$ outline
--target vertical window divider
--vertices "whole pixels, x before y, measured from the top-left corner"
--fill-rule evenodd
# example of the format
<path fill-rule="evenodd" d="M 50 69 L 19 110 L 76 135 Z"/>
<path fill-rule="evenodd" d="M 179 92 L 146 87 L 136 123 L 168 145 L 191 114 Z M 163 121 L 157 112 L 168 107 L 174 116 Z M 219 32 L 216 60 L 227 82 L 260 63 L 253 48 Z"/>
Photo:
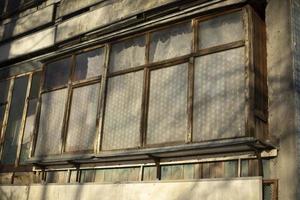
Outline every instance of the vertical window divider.
<path fill-rule="evenodd" d="M 24 133 L 26 121 L 27 111 L 28 113 L 29 99 L 30 91 L 32 87 L 32 83 L 33 73 L 32 73 L 30 74 L 29 75 L 27 89 L 26 93 L 25 102 L 23 110 L 22 120 L 21 122 L 21 126 L 18 136 L 19 134 L 19 139 L 18 143 L 17 152 L 15 163 L 15 166 L 18 167 L 19 165 L 21 153 L 22 146 L 22 142 L 24 137 Z"/>
<path fill-rule="evenodd" d="M 190 143 L 192 142 L 193 126 L 193 107 L 194 89 L 194 57 L 192 57 L 189 59 L 188 68 L 188 93 L 187 104 L 188 122 L 188 127 L 187 125 L 188 130 L 186 139 L 186 143 Z"/>
<path fill-rule="evenodd" d="M 186 143 L 190 143 L 192 142 L 193 134 L 193 109 L 194 89 L 194 67 L 195 57 L 193 56 L 191 56 L 189 60 L 188 67 L 188 92 L 187 103 L 188 123 L 188 127 L 186 139 Z M 192 55 L 197 52 L 198 48 L 198 22 L 195 18 L 194 20 L 193 18 L 192 23 L 193 36 L 192 41 Z"/>
<path fill-rule="evenodd" d="M 10 82 L 8 95 L 7 98 L 7 102 L 5 110 L 4 118 L 3 122 L 1 135 L 0 142 L 0 160 L 2 160 L 4 144 L 5 143 L 4 138 L 5 140 L 5 135 L 8 121 L 10 108 L 11 106 L 12 95 L 15 81 L 15 77 L 13 77 Z"/>
<path fill-rule="evenodd" d="M 34 125 L 33 136 L 31 140 L 30 148 L 29 152 L 30 157 L 34 157 L 35 149 L 36 144 L 38 135 L 39 122 L 41 110 L 41 107 L 42 95 L 44 83 L 46 71 L 45 68 L 45 64 L 43 64 L 41 76 L 40 80 L 40 84 L 38 100 L 36 108 L 36 115 L 34 121 Z"/>
<path fill-rule="evenodd" d="M 96 135 L 95 148 L 96 146 L 95 153 L 97 154 L 101 151 L 103 138 L 103 128 L 105 112 L 105 108 L 107 92 L 107 83 L 108 77 L 107 79 L 109 64 L 109 60 L 111 48 L 111 46 L 110 44 L 106 44 L 105 47 L 105 54 L 104 71 L 103 75 L 101 77 L 99 100 L 97 116 L 97 124 L 96 131 L 97 131 Z"/>
<path fill-rule="evenodd" d="M 142 114 L 140 128 L 141 135 L 140 136 L 140 143 L 141 147 L 142 147 L 146 146 L 147 128 L 147 123 L 148 111 L 149 101 L 150 81 L 150 71 L 149 67 L 146 66 L 144 69 L 144 79 L 143 86 L 142 103 L 141 108 L 142 110 Z M 145 61 L 146 65 L 148 65 L 150 61 L 149 62 L 150 48 L 150 43 L 151 37 L 150 32 L 147 32 L 146 35 L 146 42 L 145 57 Z"/>
<path fill-rule="evenodd" d="M 245 35 L 245 89 L 245 100 L 246 104 L 245 109 L 245 121 L 246 135 L 250 137 L 255 135 L 254 134 L 255 128 L 254 115 L 253 110 L 254 112 L 254 87 L 255 83 L 254 76 L 255 78 L 254 71 L 254 62 L 253 54 L 254 56 L 253 42 L 254 38 L 253 31 L 254 27 L 253 26 L 253 22 L 251 8 L 247 6 L 247 7 L 243 8 L 243 16 Z"/>
<path fill-rule="evenodd" d="M 72 99 L 73 89 L 72 82 L 75 69 L 76 61 L 76 56 L 74 55 L 72 55 L 71 67 L 71 71 L 69 75 L 68 86 L 67 85 L 68 91 L 68 95 L 65 107 L 65 111 L 63 121 L 63 128 L 61 133 L 62 145 L 61 154 L 65 153 L 66 149 L 66 144 L 68 128 L 69 117 L 70 115 L 70 110 Z"/>

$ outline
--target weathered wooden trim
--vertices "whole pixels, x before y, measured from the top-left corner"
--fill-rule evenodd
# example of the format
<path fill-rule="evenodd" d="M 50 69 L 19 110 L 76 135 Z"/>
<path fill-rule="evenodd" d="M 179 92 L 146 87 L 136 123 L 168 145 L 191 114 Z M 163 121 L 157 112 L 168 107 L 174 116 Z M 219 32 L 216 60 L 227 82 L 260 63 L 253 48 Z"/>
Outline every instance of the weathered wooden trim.
<path fill-rule="evenodd" d="M 17 150 L 17 154 L 15 162 L 15 167 L 18 167 L 20 163 L 20 159 L 22 148 L 22 144 L 24 136 L 25 127 L 26 123 L 27 115 L 29 104 L 29 99 L 30 91 L 32 87 L 32 85 L 33 73 L 31 73 L 28 78 L 28 82 L 26 94 L 25 101 L 22 118 L 19 134 L 19 138 Z"/>

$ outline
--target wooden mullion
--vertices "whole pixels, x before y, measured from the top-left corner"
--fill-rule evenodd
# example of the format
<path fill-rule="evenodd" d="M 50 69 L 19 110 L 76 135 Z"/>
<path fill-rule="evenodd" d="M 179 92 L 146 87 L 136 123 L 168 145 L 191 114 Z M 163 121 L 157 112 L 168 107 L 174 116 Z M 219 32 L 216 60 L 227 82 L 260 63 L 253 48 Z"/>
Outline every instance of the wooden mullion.
<path fill-rule="evenodd" d="M 188 91 L 187 104 L 188 122 L 188 128 L 187 132 L 186 143 L 190 143 L 192 142 L 193 134 L 193 108 L 194 90 L 194 61 L 195 63 L 194 57 L 191 57 L 188 66 Z"/>
<path fill-rule="evenodd" d="M 98 153 L 101 151 L 103 138 L 103 130 L 105 114 L 105 109 L 107 93 L 107 88 L 108 76 L 107 76 L 109 68 L 109 60 L 111 49 L 111 45 L 106 45 L 105 54 L 104 72 L 102 76 L 101 83 L 100 94 L 98 107 L 97 120 L 97 135 L 95 143 L 95 152 Z"/>
<path fill-rule="evenodd" d="M 7 100 L 7 105 L 5 109 L 4 119 L 3 120 L 1 133 L 0 144 L 0 160 L 2 160 L 4 147 L 5 141 L 4 141 L 5 139 L 6 131 L 9 115 L 11 104 L 12 96 L 14 87 L 15 79 L 14 77 L 13 79 L 11 79 L 8 93 Z"/>
<path fill-rule="evenodd" d="M 73 94 L 73 89 L 72 82 L 73 76 L 75 72 L 76 58 L 73 54 L 70 69 L 71 67 L 71 71 L 69 75 L 68 86 L 68 93 L 67 100 L 65 106 L 65 111 L 63 121 L 63 128 L 61 133 L 62 145 L 61 150 L 61 154 L 65 153 L 66 149 L 66 144 L 68 128 L 69 119 L 71 107 L 71 105 Z"/>
<path fill-rule="evenodd" d="M 30 157 L 34 157 L 36 144 L 38 135 L 39 123 L 40 115 L 41 111 L 42 97 L 42 90 L 44 86 L 44 84 L 46 73 L 45 65 L 44 64 L 42 71 L 40 81 L 40 88 L 39 92 L 38 101 L 35 114 L 34 127 L 33 135 L 31 140 L 30 151 Z"/>
<path fill-rule="evenodd" d="M 254 52 L 253 48 L 254 35 L 253 31 L 254 31 L 252 14 L 251 9 L 252 8 L 247 6 L 243 9 L 244 11 L 244 27 L 246 33 L 245 40 L 245 56 L 246 54 L 245 63 L 245 91 L 246 89 L 245 98 L 246 105 L 245 108 L 245 124 L 246 136 L 253 137 L 254 135 L 255 128 L 254 115 L 254 94 L 255 96 L 254 89 L 255 82 L 254 79 Z"/>
<path fill-rule="evenodd" d="M 17 150 L 17 154 L 15 162 L 15 167 L 19 166 L 21 153 L 22 149 L 22 143 L 23 141 L 25 128 L 27 115 L 29 104 L 29 99 L 30 91 L 32 87 L 32 85 L 33 73 L 29 75 L 28 83 L 27 88 L 25 101 L 22 118 L 19 134 L 19 138 Z"/>

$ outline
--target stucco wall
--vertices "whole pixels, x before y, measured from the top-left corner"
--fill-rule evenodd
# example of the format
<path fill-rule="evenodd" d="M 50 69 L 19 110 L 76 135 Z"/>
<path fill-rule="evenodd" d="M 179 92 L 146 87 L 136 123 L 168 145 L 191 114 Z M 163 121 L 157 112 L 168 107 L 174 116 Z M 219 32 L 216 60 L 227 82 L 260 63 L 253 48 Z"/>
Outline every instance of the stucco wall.
<path fill-rule="evenodd" d="M 267 58 L 269 102 L 269 129 L 273 142 L 277 143 L 280 149 L 273 168 L 271 170 L 271 177 L 278 178 L 279 180 L 279 199 L 284 200 L 296 200 L 297 179 L 296 150 L 296 127 L 295 123 L 296 111 L 295 91 L 293 77 L 294 71 L 292 63 L 291 33 L 290 12 L 290 1 L 286 0 L 270 0 L 267 5 L 266 14 L 267 38 Z"/>
<path fill-rule="evenodd" d="M 222 180 L 208 180 L 188 182 L 160 182 L 117 184 L 106 184 L 56 185 L 52 184 L 48 185 L 16 186 L 4 186 L 0 187 L 0 195 L 2 200 L 50 200 L 83 199 L 88 200 L 92 199 L 111 200 L 153 200 L 157 199 L 168 200 L 197 200 L 201 199 L 210 200 L 262 200 L 262 191 L 261 193 L 262 180 L 259 178 L 253 177 L 255 178 L 244 179 Z"/>

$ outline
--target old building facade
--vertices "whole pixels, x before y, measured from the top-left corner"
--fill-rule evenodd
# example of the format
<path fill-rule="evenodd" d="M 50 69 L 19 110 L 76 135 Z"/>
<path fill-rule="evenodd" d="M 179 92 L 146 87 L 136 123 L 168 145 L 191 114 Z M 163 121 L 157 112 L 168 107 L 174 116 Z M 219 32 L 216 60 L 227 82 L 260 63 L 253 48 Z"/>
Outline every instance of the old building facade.
<path fill-rule="evenodd" d="M 0 5 L 0 157 L 0 199 L 193 199 L 219 200 L 223 199 L 244 200 L 295 200 L 300 198 L 300 97 L 299 93 L 300 49 L 300 0 L 90 0 L 1 0 Z"/>

